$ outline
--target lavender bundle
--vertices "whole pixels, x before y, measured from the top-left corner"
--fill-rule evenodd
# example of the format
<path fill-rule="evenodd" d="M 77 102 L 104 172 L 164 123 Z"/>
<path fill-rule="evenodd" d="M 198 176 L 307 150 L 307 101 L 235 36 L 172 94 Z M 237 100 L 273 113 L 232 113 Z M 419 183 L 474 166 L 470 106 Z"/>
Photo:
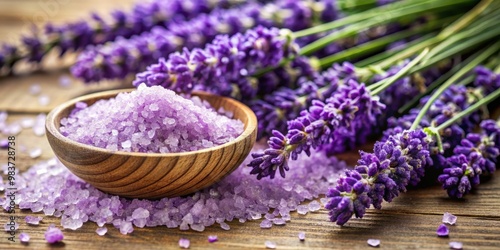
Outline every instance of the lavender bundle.
<path fill-rule="evenodd" d="M 433 167 L 433 156 L 440 155 L 445 157 L 442 173 L 438 178 L 450 196 L 459 198 L 468 193 L 473 185 L 479 184 L 479 177 L 482 172 L 493 172 L 500 145 L 493 143 L 498 140 L 496 133 L 500 127 L 494 125 L 493 121 L 484 121 L 481 126 L 488 129 L 484 131 L 482 136 L 469 132 L 462 142 L 462 146 L 456 146 L 451 156 L 447 157 L 444 152 L 443 143 L 449 143 L 446 138 L 441 136 L 448 127 L 456 123 L 468 123 L 470 117 L 478 108 L 492 101 L 500 95 L 500 90 L 496 90 L 487 96 L 469 106 L 464 96 L 458 96 L 454 99 L 445 101 L 455 89 L 447 89 L 473 67 L 495 52 L 500 48 L 500 43 L 496 43 L 481 53 L 438 89 L 420 109 L 416 116 L 412 115 L 402 119 L 399 124 L 407 124 L 408 117 L 414 117 L 410 128 L 398 127 L 387 132 L 389 136 L 374 144 L 374 153 L 361 152 L 361 158 L 354 170 L 347 171 L 344 176 L 339 179 L 336 186 L 330 189 L 326 196 L 332 198 L 325 207 L 330 210 L 330 220 L 340 225 L 344 224 L 354 215 L 360 218 L 365 214 L 366 209 L 372 205 L 379 210 L 383 201 L 390 202 L 402 192 L 405 192 L 408 185 L 417 185 L 426 172 L 426 168 Z M 455 113 L 442 109 L 444 102 L 433 104 L 443 93 L 445 103 L 454 105 L 454 101 L 463 102 L 464 110 Z M 433 113 L 433 110 L 441 114 L 430 114 L 435 119 L 425 122 L 424 116 L 429 112 Z M 477 87 L 488 95 L 488 89 L 483 86 Z M 478 138 L 483 138 L 485 142 L 479 142 Z"/>
<path fill-rule="evenodd" d="M 110 21 L 94 13 L 91 16 L 89 21 L 78 21 L 61 25 L 57 25 L 49 24 L 45 25 L 43 32 L 35 29 L 32 34 L 23 37 L 21 43 L 21 47 L 5 44 L 0 48 L 0 71 L 11 71 L 13 66 L 18 62 L 22 60 L 35 63 L 39 63 L 46 54 L 55 48 L 59 48 L 60 56 L 71 50 L 76 51 L 84 48 L 89 45 L 102 44 L 106 42 L 115 40 L 118 37 L 130 37 L 152 29 L 154 27 L 161 26 L 165 27 L 171 23 L 180 20 L 190 19 L 197 16 L 202 13 L 207 13 L 216 8 L 226 8 L 240 4 L 244 1 L 234 0 L 205 0 L 185 1 L 179 0 L 165 1 L 153 0 L 148 2 L 135 4 L 130 12 L 119 10 L 112 12 Z"/>
<path fill-rule="evenodd" d="M 311 149 L 320 150 L 327 148 L 333 148 L 329 151 L 337 152 L 348 147 L 342 147 L 344 142 L 351 141 L 351 145 L 355 144 L 357 140 L 351 140 L 359 133 L 360 142 L 364 140 L 377 124 L 377 120 L 385 105 L 379 102 L 378 94 L 390 89 L 391 85 L 403 75 L 405 70 L 401 70 L 390 79 L 380 81 L 371 85 L 368 90 L 364 89 L 353 90 L 353 92 L 345 92 L 346 97 L 342 97 L 343 93 L 333 93 L 330 99 L 312 101 L 307 110 L 302 111 L 298 117 L 287 122 L 287 133 L 282 133 L 278 131 L 272 131 L 272 136 L 268 139 L 269 148 L 260 153 L 253 153 L 254 160 L 248 165 L 253 168 L 252 173 L 257 175 L 257 178 L 269 177 L 273 178 L 278 169 L 283 177 L 288 168 L 287 164 L 290 158 L 294 160 L 297 154 L 304 152 L 309 153 Z M 486 31 L 474 27 L 466 29 L 449 39 L 456 42 L 461 41 L 469 46 L 482 42 L 498 35 L 498 29 L 492 32 L 487 32 L 481 38 L 464 40 L 474 34 Z M 408 65 L 404 67 L 411 74 L 435 64 L 436 60 L 428 60 L 426 55 L 423 63 L 419 65 Z M 444 59 L 442 55 L 450 56 L 448 48 L 454 44 L 445 42 L 446 46 L 439 45 L 431 51 L 438 58 Z M 462 27 L 463 21 L 457 21 L 458 25 L 454 24 L 446 29 L 441 34 L 451 34 L 450 30 L 457 31 L 457 27 Z M 464 20 L 477 15 L 483 9 L 484 5 L 471 11 Z M 393 87 L 392 91 L 384 94 L 390 97 L 391 93 L 396 94 L 395 90 L 405 90 L 402 88 Z M 432 39 L 422 43 L 427 45 L 435 43 L 437 39 Z M 379 65 L 394 59 L 391 57 L 378 64 Z M 407 49 L 404 53 L 412 51 L 420 46 Z M 344 87 L 348 89 L 350 85 L 357 86 L 357 84 L 348 84 Z M 485 27 L 491 27 L 492 23 L 488 23 Z M 438 36 L 440 40 L 444 36 Z M 341 147 L 337 147 L 339 141 Z M 442 54 L 438 54 L 440 50 Z"/>
<path fill-rule="evenodd" d="M 219 9 L 207 14 L 200 15 L 193 19 L 172 23 L 165 27 L 156 27 L 151 32 L 147 32 L 129 39 L 120 39 L 113 43 L 88 48 L 81 54 L 72 69 L 72 74 L 86 82 L 93 82 L 108 79 L 123 78 L 132 73 L 136 73 L 144 69 L 149 65 L 170 54 L 183 48 L 190 49 L 203 46 L 214 39 L 216 35 L 224 34 L 233 35 L 258 26 L 284 28 L 292 30 L 299 30 L 312 27 L 317 22 L 329 22 L 335 20 L 340 15 L 331 1 L 306 2 L 283 0 L 264 5 L 252 2 L 233 9 Z"/>

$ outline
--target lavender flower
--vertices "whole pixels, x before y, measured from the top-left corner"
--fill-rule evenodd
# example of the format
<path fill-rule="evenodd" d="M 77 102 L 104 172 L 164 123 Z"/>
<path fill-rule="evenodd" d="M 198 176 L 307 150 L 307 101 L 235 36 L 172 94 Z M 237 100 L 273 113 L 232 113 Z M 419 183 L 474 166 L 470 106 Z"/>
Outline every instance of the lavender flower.
<path fill-rule="evenodd" d="M 303 76 L 296 81 L 298 86 L 295 90 L 289 87 L 283 87 L 254 101 L 250 104 L 258 119 L 258 124 L 259 138 L 263 137 L 269 131 L 276 130 L 281 131 L 286 130 L 287 122 L 296 118 L 300 112 L 311 105 L 312 100 L 318 100 L 323 101 L 332 95 L 338 88 L 340 81 L 345 81 L 349 79 L 356 79 L 352 64 L 348 63 L 341 65 L 335 65 L 322 73 L 312 72 Z"/>
<path fill-rule="evenodd" d="M 142 83 L 151 86 L 159 85 L 177 92 L 189 92 L 194 89 L 200 89 L 226 96 L 232 96 L 236 98 L 249 100 L 257 94 L 258 90 L 250 76 L 256 73 L 259 69 L 278 66 L 282 59 L 297 54 L 296 45 L 291 41 L 290 32 L 286 30 L 281 30 L 274 28 L 269 29 L 262 27 L 258 27 L 243 34 L 239 33 L 233 36 L 220 35 L 203 49 L 196 48 L 190 51 L 185 48 L 182 53 L 174 53 L 170 55 L 168 61 L 162 59 L 156 64 L 150 65 L 146 71 L 138 74 L 133 84 L 137 86 Z"/>
<path fill-rule="evenodd" d="M 447 161 L 449 166 L 444 169 L 442 174 L 438 177 L 438 181 L 443 184 L 443 188 L 447 190 L 449 196 L 456 198 L 462 198 L 463 196 L 471 191 L 473 185 L 479 185 L 479 177 L 481 173 L 481 168 L 475 164 L 469 162 L 466 156 L 462 154 L 451 156 Z"/>
<path fill-rule="evenodd" d="M 304 152 L 309 155 L 311 148 L 316 148 L 322 145 L 329 143 L 333 140 L 336 140 L 334 131 L 342 127 L 348 127 L 355 120 L 365 125 L 369 125 L 375 122 L 376 116 L 381 113 L 385 106 L 378 101 L 378 97 L 371 96 L 364 84 L 360 84 L 351 79 L 348 83 L 339 87 L 338 91 L 324 102 L 317 100 L 312 100 L 312 105 L 308 110 L 302 111 L 299 117 L 288 122 L 288 133 L 285 135 L 278 131 L 274 130 L 273 135 L 268 142 L 270 148 L 261 153 L 256 153 L 252 154 L 253 159 L 248 166 L 253 168 L 250 174 L 256 174 L 258 179 L 269 176 L 272 180 L 278 168 L 282 177 L 288 169 L 288 161 L 291 156 L 294 161 L 299 153 Z"/>
<path fill-rule="evenodd" d="M 170 22 L 179 20 L 190 19 L 202 13 L 207 13 L 216 8 L 226 8 L 239 4 L 243 1 L 235 0 L 202 0 L 188 1 L 176 0 L 166 1 L 156 0 L 143 3 L 137 3 L 129 13 L 121 10 L 117 10 L 111 13 L 111 21 L 107 21 L 95 13 L 92 14 L 89 21 L 78 21 L 61 25 L 48 24 L 44 27 L 44 31 L 34 30 L 31 35 L 23 37 L 21 49 L 11 49 L 15 47 L 8 45 L 4 45 L 0 51 L 0 69 L 11 70 L 15 63 L 23 59 L 36 63 L 40 61 L 48 52 L 54 48 L 58 48 L 61 55 L 70 50 L 77 50 L 85 48 L 87 45 L 100 44 L 116 39 L 118 37 L 130 37 L 152 29 L 154 26 L 167 26 Z"/>
<path fill-rule="evenodd" d="M 207 14 L 200 15 L 195 18 L 180 22 L 174 22 L 165 27 L 156 27 L 150 32 L 146 32 L 128 40 L 122 39 L 116 42 L 89 48 L 82 53 L 72 69 L 72 74 L 88 82 L 97 81 L 105 79 L 123 78 L 129 74 L 139 72 L 160 59 L 184 47 L 190 49 L 201 47 L 214 39 L 216 35 L 223 34 L 233 35 L 240 32 L 244 32 L 248 29 L 259 26 L 285 28 L 292 30 L 299 30 L 311 27 L 314 21 L 321 12 L 314 9 L 318 7 L 324 8 L 330 1 L 323 1 L 308 3 L 301 1 L 283 0 L 263 5 L 252 2 L 235 9 L 219 9 Z M 325 22 L 332 21 L 333 19 L 324 20 Z M 106 68 L 113 68 L 113 70 L 106 70 Z M 99 74 L 93 74 L 96 70 Z"/>
<path fill-rule="evenodd" d="M 330 188 L 326 196 L 332 198 L 324 208 L 330 210 L 330 220 L 340 225 L 344 224 L 354 215 L 359 218 L 363 217 L 367 208 L 372 205 L 376 208 L 380 209 L 383 200 L 390 202 L 402 192 L 406 192 L 406 186 L 410 183 L 418 182 L 420 177 L 423 176 L 423 169 L 426 164 L 431 161 L 429 149 L 430 138 L 421 130 L 411 131 L 406 130 L 389 138 L 384 142 L 377 142 L 374 147 L 374 153 L 361 153 L 361 158 L 354 170 L 346 171 L 345 176 L 341 177 L 334 188 Z"/>
<path fill-rule="evenodd" d="M 469 133 L 453 151 L 454 155 L 448 158 L 446 162 L 447 164 L 442 173 L 437 179 L 442 183 L 443 188 L 447 190 L 449 196 L 453 198 L 461 198 L 472 190 L 473 187 L 480 184 L 480 174 L 492 174 L 496 169 L 496 163 L 497 159 L 500 154 L 500 144 L 495 144 L 495 140 L 498 140 L 498 131 L 500 131 L 500 126 L 496 125 L 494 121 L 490 120 L 486 120 L 481 123 L 483 130 L 483 134 Z"/>

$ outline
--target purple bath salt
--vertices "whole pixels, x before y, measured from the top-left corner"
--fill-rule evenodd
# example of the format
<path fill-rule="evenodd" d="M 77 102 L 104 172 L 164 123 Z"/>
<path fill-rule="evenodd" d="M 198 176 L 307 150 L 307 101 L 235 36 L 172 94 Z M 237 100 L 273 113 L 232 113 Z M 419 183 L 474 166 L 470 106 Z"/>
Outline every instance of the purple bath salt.
<path fill-rule="evenodd" d="M 299 232 L 298 235 L 298 237 L 300 241 L 304 241 L 306 236 L 305 233 L 306 232 Z"/>
<path fill-rule="evenodd" d="M 107 232 L 108 229 L 105 227 L 99 227 L 96 229 L 96 233 L 100 236 L 104 236 Z"/>
<path fill-rule="evenodd" d="M 457 220 L 457 216 L 454 215 L 450 213 L 446 212 L 445 212 L 443 216 L 442 222 L 445 223 L 452 225 L 454 225 L 455 224 Z"/>
<path fill-rule="evenodd" d="M 30 236 L 26 233 L 22 232 L 24 233 L 20 233 L 19 235 L 19 239 L 22 243 L 26 243 L 29 242 L 30 238 Z"/>
<path fill-rule="evenodd" d="M 449 246 L 451 250 L 452 249 L 458 250 L 463 249 L 463 243 L 461 242 L 457 242 L 451 241 L 453 242 L 449 242 Z"/>
<path fill-rule="evenodd" d="M 367 242 L 368 245 L 372 247 L 379 247 L 381 242 L 379 239 L 368 239 Z"/>
<path fill-rule="evenodd" d="M 63 227 L 78 229 L 82 224 L 90 221 L 95 223 L 100 227 L 111 225 L 122 233 L 129 234 L 136 227 L 149 227 L 164 226 L 181 229 L 202 231 L 215 224 L 226 230 L 230 229 L 227 221 L 263 220 L 261 226 L 273 226 L 273 220 L 280 224 L 290 220 L 290 213 L 297 210 L 300 204 L 310 204 L 310 198 L 316 199 L 327 192 L 329 186 L 333 185 L 346 166 L 333 157 L 328 157 L 322 152 L 315 152 L 309 157 L 300 154 L 298 159 L 289 163 L 290 167 L 287 178 L 278 177 L 272 180 L 268 179 L 257 180 L 254 176 L 249 174 L 251 168 L 245 167 L 252 158 L 248 156 L 241 166 L 221 181 L 205 189 L 188 196 L 155 200 L 129 199 L 103 193 L 74 175 L 60 162 L 55 158 L 45 161 L 41 161 L 24 172 L 16 175 L 18 190 L 16 197 L 19 201 L 19 208 L 29 209 L 51 216 L 60 217 L 60 222 Z M 257 152 L 264 146 L 257 143 L 252 152 Z M 283 186 L 301 187 L 284 190 Z M 3 206 L 8 205 L 5 199 Z"/>
<path fill-rule="evenodd" d="M 266 248 L 271 249 L 275 249 L 277 245 L 276 244 L 275 242 L 269 241 L 265 241 L 265 244 Z"/>
<path fill-rule="evenodd" d="M 208 242 L 212 243 L 218 241 L 218 237 L 215 235 L 209 235 L 208 238 Z"/>
<path fill-rule="evenodd" d="M 45 233 L 45 240 L 49 243 L 51 244 L 59 242 L 63 240 L 64 236 L 61 230 L 53 225 L 54 224 L 51 224 Z"/>
<path fill-rule="evenodd" d="M 449 231 L 448 227 L 445 224 L 441 224 L 436 231 L 436 234 L 440 237 L 446 237 L 449 235 Z"/>
<path fill-rule="evenodd" d="M 39 225 L 39 222 L 44 218 L 40 216 L 29 216 L 29 215 L 25 217 L 25 221 L 27 224 L 34 225 Z"/>
<path fill-rule="evenodd" d="M 190 246 L 190 241 L 187 239 L 181 238 L 179 241 L 179 247 L 186 249 L 188 249 Z"/>
<path fill-rule="evenodd" d="M 244 131 L 244 124 L 239 120 L 230 118 L 217 112 L 211 108 L 207 107 L 208 103 L 200 101 L 198 97 L 187 99 L 170 90 L 158 86 L 148 87 L 142 85 L 136 90 L 129 93 L 122 93 L 113 98 L 106 100 L 100 100 L 92 105 L 87 107 L 81 103 L 77 103 L 76 107 L 68 117 L 61 120 L 61 133 L 71 139 L 86 144 L 115 151 L 158 153 L 181 152 L 192 151 L 224 144 L 237 138 Z"/>

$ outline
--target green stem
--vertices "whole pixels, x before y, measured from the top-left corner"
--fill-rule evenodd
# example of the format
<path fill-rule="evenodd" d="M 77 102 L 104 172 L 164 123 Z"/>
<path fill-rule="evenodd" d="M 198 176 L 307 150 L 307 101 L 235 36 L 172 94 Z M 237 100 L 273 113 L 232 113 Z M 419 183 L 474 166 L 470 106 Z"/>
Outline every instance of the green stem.
<path fill-rule="evenodd" d="M 418 65 L 412 69 L 411 73 L 416 72 L 427 69 L 436 63 L 452 56 L 458 54 L 464 53 L 478 45 L 487 42 L 492 39 L 497 38 L 500 34 L 500 26 L 497 24 L 489 28 L 480 32 L 473 36 L 462 37 L 466 41 L 459 40 L 454 44 L 448 47 L 441 53 L 437 55 L 431 59 L 427 61 L 422 62 L 422 64 Z"/>
<path fill-rule="evenodd" d="M 404 67 L 396 74 L 389 78 L 381 81 L 379 81 L 384 83 L 382 85 L 371 92 L 372 95 L 377 95 L 390 86 L 405 75 L 408 71 L 422 60 L 429 51 L 427 47 L 422 53 Z M 376 84 L 373 85 L 377 85 L 377 82 Z M 368 86 L 371 87 L 373 86 Z"/>
<path fill-rule="evenodd" d="M 345 17 L 341 19 L 330 22 L 299 31 L 294 33 L 296 38 L 307 36 L 331 30 L 347 25 L 359 22 L 375 17 L 379 16 L 383 12 L 408 6 L 418 5 L 422 1 L 416 0 L 410 0 L 408 1 L 403 1 L 386 5 L 381 7 L 376 8 L 359 13 Z M 426 0 L 427 2 L 430 0 Z"/>
<path fill-rule="evenodd" d="M 485 9 L 494 1 L 492 0 L 483 0 L 478 4 L 465 15 L 456 21 L 450 26 L 444 29 L 438 36 L 440 37 L 444 37 L 444 39 L 455 33 L 456 33 L 461 30 L 465 27 L 469 25 L 475 18 L 485 11 Z"/>
<path fill-rule="evenodd" d="M 499 25 L 494 22 L 478 22 L 471 29 L 466 29 L 462 32 L 458 33 L 453 33 L 456 35 L 446 37 L 445 39 L 439 39 L 444 42 L 442 42 L 435 47 L 427 56 L 423 61 L 424 62 L 428 61 L 430 58 L 434 58 L 438 54 L 446 50 L 458 41 L 465 39 L 463 38 L 473 37 L 493 27 Z M 495 13 L 491 14 L 493 15 L 489 15 L 493 20 Z M 438 37 L 442 37 L 441 33 Z"/>
<path fill-rule="evenodd" d="M 395 50 L 393 51 L 386 51 L 365 59 L 356 63 L 355 62 L 355 66 L 360 68 L 369 66 L 370 65 L 374 65 L 381 61 L 401 52 L 403 50 Z M 434 37 L 438 34 L 436 33 L 432 33 L 423 36 L 417 39 L 406 44 L 406 47 L 412 47 L 418 44 L 423 43 L 430 39 L 434 39 Z"/>
<path fill-rule="evenodd" d="M 467 64 L 471 62 L 471 61 L 482 53 L 482 51 L 480 51 L 469 57 L 464 61 L 454 66 L 453 68 L 442 75 L 436 80 L 431 83 L 426 89 L 426 90 L 418 95 L 405 105 L 398 110 L 398 113 L 401 114 L 408 112 L 411 108 L 418 104 L 418 103 L 422 97 L 426 96 L 438 87 L 444 82 L 452 76 Z"/>
<path fill-rule="evenodd" d="M 499 97 L 500 97 L 500 89 L 495 90 L 495 91 L 484 98 L 481 99 L 463 111 L 458 114 L 453 116 L 450 120 L 448 120 L 440 125 L 435 129 L 439 130 L 442 130 L 446 128 L 464 117 L 469 115 L 477 110 L 483 106 L 486 105 L 494 100 Z"/>
<path fill-rule="evenodd" d="M 322 68 L 327 67 L 336 62 L 342 61 L 351 60 L 384 48 L 388 45 L 392 43 L 412 36 L 418 34 L 426 33 L 434 30 L 440 27 L 444 24 L 456 18 L 457 17 L 453 17 L 440 20 L 435 20 L 413 29 L 406 30 L 385 36 L 342 51 L 326 57 L 320 59 L 320 64 Z"/>
<path fill-rule="evenodd" d="M 445 41 L 451 36 L 455 34 L 466 27 L 467 25 L 471 24 L 474 19 L 478 17 L 482 13 L 477 10 L 485 10 L 481 8 L 476 8 L 477 6 L 465 14 L 459 21 L 454 23 L 446 28 L 437 36 L 423 42 L 410 47 L 405 50 L 398 53 L 392 56 L 377 64 L 380 68 L 386 68 L 393 64 L 395 61 L 399 61 L 405 58 L 407 58 L 427 47 L 431 47 L 440 42 Z M 434 51 L 439 51 L 434 49 L 430 52 L 434 54 Z M 430 54 L 426 57 L 430 59 Z M 494 23 L 493 21 L 489 23 Z M 423 60 L 426 61 L 426 59 Z"/>
<path fill-rule="evenodd" d="M 427 112 L 431 106 L 444 91 L 450 86 L 467 73 L 494 53 L 500 48 L 500 42 L 496 42 L 496 43 L 488 48 L 477 57 L 461 69 L 454 75 L 447 80 L 444 84 L 439 87 L 422 108 L 412 125 L 410 130 L 415 130 L 419 125 L 422 119 Z"/>
<path fill-rule="evenodd" d="M 466 2 L 471 2 L 468 0 L 442 0 L 438 1 L 425 2 L 411 6 L 385 12 L 379 12 L 377 16 L 365 22 L 361 22 L 348 26 L 341 30 L 334 32 L 303 47 L 300 52 L 300 55 L 308 55 L 316 51 L 337 40 L 357 34 L 361 30 L 393 21 L 405 17 L 427 13 Z M 295 33 L 296 37 L 297 33 Z"/>

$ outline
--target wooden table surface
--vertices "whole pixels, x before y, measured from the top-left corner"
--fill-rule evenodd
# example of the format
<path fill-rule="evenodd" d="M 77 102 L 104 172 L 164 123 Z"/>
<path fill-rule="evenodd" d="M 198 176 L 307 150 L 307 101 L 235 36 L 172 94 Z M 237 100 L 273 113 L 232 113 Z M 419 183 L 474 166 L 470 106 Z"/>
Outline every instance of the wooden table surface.
<path fill-rule="evenodd" d="M 60 224 L 59 218 L 45 217 L 40 226 L 27 226 L 24 222 L 24 217 L 32 212 L 17 210 L 21 225 L 19 231 L 27 232 L 31 237 L 30 243 L 26 245 L 8 242 L 8 233 L 0 234 L 0 249 L 171 249 L 178 249 L 178 240 L 182 237 L 190 239 L 192 249 L 220 248 L 225 249 L 264 249 L 266 240 L 275 241 L 278 249 L 369 249 L 366 240 L 372 238 L 381 239 L 381 249 L 447 249 L 450 241 L 462 241 L 465 249 L 500 249 L 500 179 L 498 176 L 485 182 L 464 200 L 452 200 L 436 185 L 412 190 L 402 195 L 393 202 L 384 204 L 382 210 L 369 210 L 364 219 L 353 219 L 342 228 L 328 221 L 327 211 L 323 209 L 318 212 L 305 215 L 292 214 L 292 220 L 284 226 L 275 226 L 270 229 L 259 229 L 260 220 L 241 223 L 234 221 L 229 223 L 231 230 L 225 231 L 216 226 L 208 227 L 204 232 L 184 231 L 162 227 L 137 229 L 130 235 L 123 235 L 111 225 L 107 234 L 102 238 L 95 233 L 97 226 L 94 222 L 85 223 L 83 227 L 77 230 L 64 230 L 64 243 L 50 245 L 45 242 L 43 234 L 50 223 Z M 127 82 L 123 83 L 115 82 L 89 86 L 74 80 L 70 88 L 63 88 L 58 85 L 59 78 L 65 75 L 69 76 L 67 66 L 74 58 L 69 55 L 61 63 L 53 58 L 47 60 L 42 71 L 0 78 L 0 111 L 7 111 L 9 115 L 8 122 L 12 122 L 25 117 L 35 117 L 41 113 L 45 113 L 58 104 L 71 98 L 87 93 L 101 90 L 128 86 Z M 0 41 L 11 41 L 18 38 L 22 32 L 26 33 L 26 22 L 43 22 L 48 18 L 57 23 L 87 16 L 88 11 L 93 10 L 103 13 L 113 8 L 128 8 L 133 1 L 103 1 L 91 0 L 81 1 L 51 0 L 0 0 Z M 26 152 L 18 152 L 16 162 L 22 172 L 37 162 L 52 158 L 53 154 L 45 137 L 35 136 L 31 130 L 26 130 L 17 135 L 17 143 L 28 149 L 39 147 L 43 149 L 42 155 L 36 159 L 31 159 Z M 445 211 L 459 216 L 457 224 L 450 227 L 450 236 L 446 238 L 438 238 L 435 233 Z M 28 89 L 34 84 L 40 84 L 43 95 L 47 95 L 51 100 L 49 104 L 44 106 L 40 105 L 37 96 L 30 95 Z M 207 242 L 207 236 L 216 234 L 220 241 L 211 244 Z M 356 161 L 356 153 L 352 153 L 342 156 L 351 163 Z M 296 236 L 300 230 L 306 232 L 306 241 L 300 242 Z M 0 215 L 0 223 L 6 223 L 9 215 L 3 211 Z M 0 164 L 6 164 L 6 154 L 4 150 L 0 157 Z"/>

